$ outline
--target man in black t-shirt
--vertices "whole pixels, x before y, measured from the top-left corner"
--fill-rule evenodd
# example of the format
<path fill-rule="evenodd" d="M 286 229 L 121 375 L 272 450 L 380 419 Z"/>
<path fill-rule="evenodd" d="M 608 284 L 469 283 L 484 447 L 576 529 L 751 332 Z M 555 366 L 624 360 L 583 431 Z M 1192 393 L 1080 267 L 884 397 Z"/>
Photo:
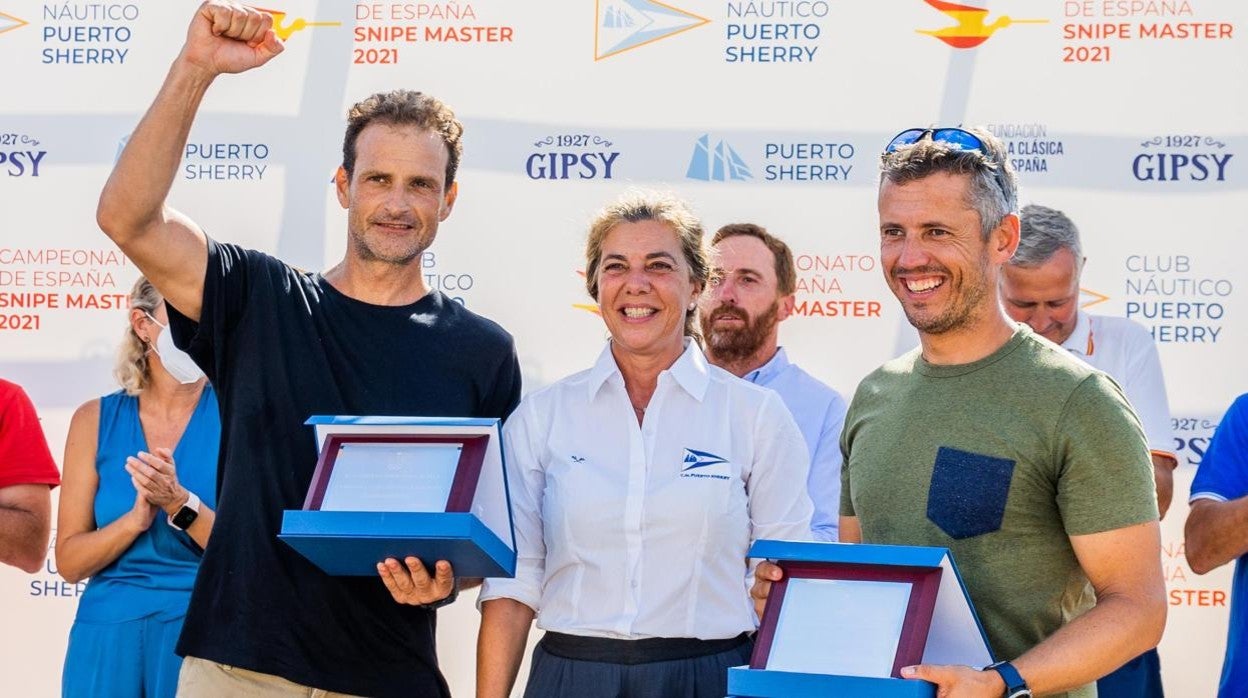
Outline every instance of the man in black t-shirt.
<path fill-rule="evenodd" d="M 216 75 L 258 68 L 283 50 L 270 14 L 215 0 L 199 7 L 184 45 L 154 102 L 130 138 L 101 196 L 97 218 L 101 227 L 166 297 L 174 339 L 196 359 L 216 387 L 223 411 L 218 514 L 187 613 L 178 652 L 185 656 L 178 692 L 179 696 L 307 695 L 310 690 L 378 696 L 449 696 L 434 653 L 435 606 L 452 596 L 455 580 L 445 560 L 429 571 L 415 558 L 378 565 L 380 578 L 329 577 L 277 539 L 283 510 L 301 508 L 316 461 L 315 439 L 304 421 L 312 414 L 350 414 L 503 417 L 519 402 L 520 381 L 513 341 L 504 330 L 426 286 L 419 261 L 454 204 L 462 127 L 447 106 L 429 96 L 405 90 L 375 95 L 352 107 L 336 182 L 338 199 L 348 213 L 348 244 L 345 259 L 321 274 L 302 272 L 266 254 L 210 240 L 194 222 L 165 203 L 199 103 Z"/>

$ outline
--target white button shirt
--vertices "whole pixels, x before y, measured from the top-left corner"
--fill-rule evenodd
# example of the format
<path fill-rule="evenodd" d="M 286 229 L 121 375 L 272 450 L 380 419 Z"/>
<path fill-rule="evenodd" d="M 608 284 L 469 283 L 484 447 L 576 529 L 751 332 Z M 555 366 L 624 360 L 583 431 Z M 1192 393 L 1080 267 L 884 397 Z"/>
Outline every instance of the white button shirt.
<path fill-rule="evenodd" d="M 594 366 L 528 396 L 506 422 L 503 437 L 516 538 L 517 568 L 515 579 L 486 579 L 479 599 L 510 598 L 536 609 L 539 628 L 568 634 L 624 639 L 657 637 L 730 638 L 757 626 L 748 590 L 752 574 L 746 558 L 751 541 L 761 538 L 809 540 L 812 507 L 805 487 L 809 460 L 802 434 L 776 393 L 750 384 L 706 362 L 698 347 L 687 340 L 684 353 L 663 373 L 639 426 L 609 344 Z"/>
<path fill-rule="evenodd" d="M 1173 432 L 1167 395 L 1158 352 L 1152 337 L 1144 327 L 1127 318 L 1093 315 L 1079 310 L 1075 328 L 1062 346 L 1091 366 L 1106 373 L 1119 384 L 1140 419 L 1151 451 L 1156 454 L 1175 457 Z"/>
<path fill-rule="evenodd" d="M 744 375 L 742 379 L 777 392 L 795 420 L 806 441 L 811 461 L 807 485 L 814 509 L 811 526 L 813 537 L 818 541 L 836 542 L 839 537 L 839 517 L 842 459 L 839 442 L 847 409 L 847 405 L 841 395 L 788 360 L 784 348 L 780 346 L 772 359 L 758 369 Z"/>

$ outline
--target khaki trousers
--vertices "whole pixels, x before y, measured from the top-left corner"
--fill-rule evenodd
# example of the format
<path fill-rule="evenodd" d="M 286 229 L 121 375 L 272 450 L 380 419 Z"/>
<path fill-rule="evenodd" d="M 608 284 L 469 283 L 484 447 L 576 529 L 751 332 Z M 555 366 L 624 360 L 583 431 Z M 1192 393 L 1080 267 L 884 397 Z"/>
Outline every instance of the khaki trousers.
<path fill-rule="evenodd" d="M 183 660 L 177 687 L 177 698 L 221 698 L 227 696 L 234 698 L 360 698 L 349 694 L 337 693 L 298 684 L 280 677 L 188 656 Z"/>

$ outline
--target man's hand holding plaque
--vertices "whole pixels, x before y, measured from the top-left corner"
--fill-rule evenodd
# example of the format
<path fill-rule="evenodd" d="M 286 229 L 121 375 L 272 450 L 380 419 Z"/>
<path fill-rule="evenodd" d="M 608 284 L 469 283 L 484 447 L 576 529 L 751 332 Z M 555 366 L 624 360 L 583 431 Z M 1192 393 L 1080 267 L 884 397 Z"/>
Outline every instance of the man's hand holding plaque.
<path fill-rule="evenodd" d="M 920 679 L 936 685 L 938 698 L 998 698 L 1006 692 L 1006 685 L 998 673 L 990 670 L 985 671 L 966 666 L 948 665 L 919 665 L 902 668 L 901 676 L 907 679 Z"/>
<path fill-rule="evenodd" d="M 779 566 L 769 561 L 761 561 L 756 568 L 754 575 L 755 579 L 750 591 L 751 596 L 757 616 L 762 619 L 765 607 L 773 582 L 779 582 L 783 577 L 783 571 Z"/>
<path fill-rule="evenodd" d="M 797 698 L 832 695 L 848 698 L 986 698 L 1002 695 L 1004 686 L 996 671 L 982 672 L 975 667 L 989 666 L 994 660 L 949 551 L 943 548 L 766 540 L 753 543 L 748 557 L 759 560 L 750 594 L 761 616 L 749 665 L 728 669 L 728 694 L 742 698 Z"/>
<path fill-rule="evenodd" d="M 396 602 L 408 605 L 430 605 L 447 599 L 455 590 L 455 581 L 453 571 L 449 562 L 440 559 L 435 565 L 435 574 L 431 577 L 422 562 L 414 556 L 407 556 L 402 564 L 394 558 L 389 558 L 377 564 L 378 574 Z"/>
<path fill-rule="evenodd" d="M 507 577 L 515 574 L 515 547 L 497 419 L 406 417 L 315 416 L 307 422 L 315 428 L 320 454 L 302 510 L 284 510 L 280 538 L 327 574 L 347 576 L 380 576 L 395 600 L 403 604 L 438 607 L 454 600 L 456 588 L 467 588 L 483 577 Z"/>

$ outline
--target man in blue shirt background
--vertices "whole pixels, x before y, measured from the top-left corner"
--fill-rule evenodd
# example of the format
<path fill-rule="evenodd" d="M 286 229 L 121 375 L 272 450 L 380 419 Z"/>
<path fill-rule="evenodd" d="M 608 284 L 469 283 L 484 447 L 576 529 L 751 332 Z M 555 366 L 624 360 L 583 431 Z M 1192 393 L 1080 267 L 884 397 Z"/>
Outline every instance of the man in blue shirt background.
<path fill-rule="evenodd" d="M 1205 454 L 1192 484 L 1189 515 L 1185 527 L 1185 549 L 1189 566 L 1198 574 L 1204 574 L 1232 560 L 1237 560 L 1233 579 L 1228 636 L 1218 698 L 1239 698 L 1248 696 L 1248 648 L 1244 647 L 1244 633 L 1248 628 L 1248 538 L 1248 393 L 1238 397 L 1223 417 Z"/>
<path fill-rule="evenodd" d="M 846 410 L 845 400 L 834 390 L 789 361 L 784 349 L 778 345 L 778 324 L 792 314 L 795 303 L 796 274 L 792 252 L 786 244 L 756 224 L 742 223 L 721 226 L 712 239 L 715 266 L 710 287 L 703 297 L 700 319 L 708 361 L 750 382 L 776 390 L 798 424 L 811 456 L 808 489 L 815 508 L 810 528 L 816 541 L 837 541 L 838 534 L 841 457 L 839 440 Z"/>

